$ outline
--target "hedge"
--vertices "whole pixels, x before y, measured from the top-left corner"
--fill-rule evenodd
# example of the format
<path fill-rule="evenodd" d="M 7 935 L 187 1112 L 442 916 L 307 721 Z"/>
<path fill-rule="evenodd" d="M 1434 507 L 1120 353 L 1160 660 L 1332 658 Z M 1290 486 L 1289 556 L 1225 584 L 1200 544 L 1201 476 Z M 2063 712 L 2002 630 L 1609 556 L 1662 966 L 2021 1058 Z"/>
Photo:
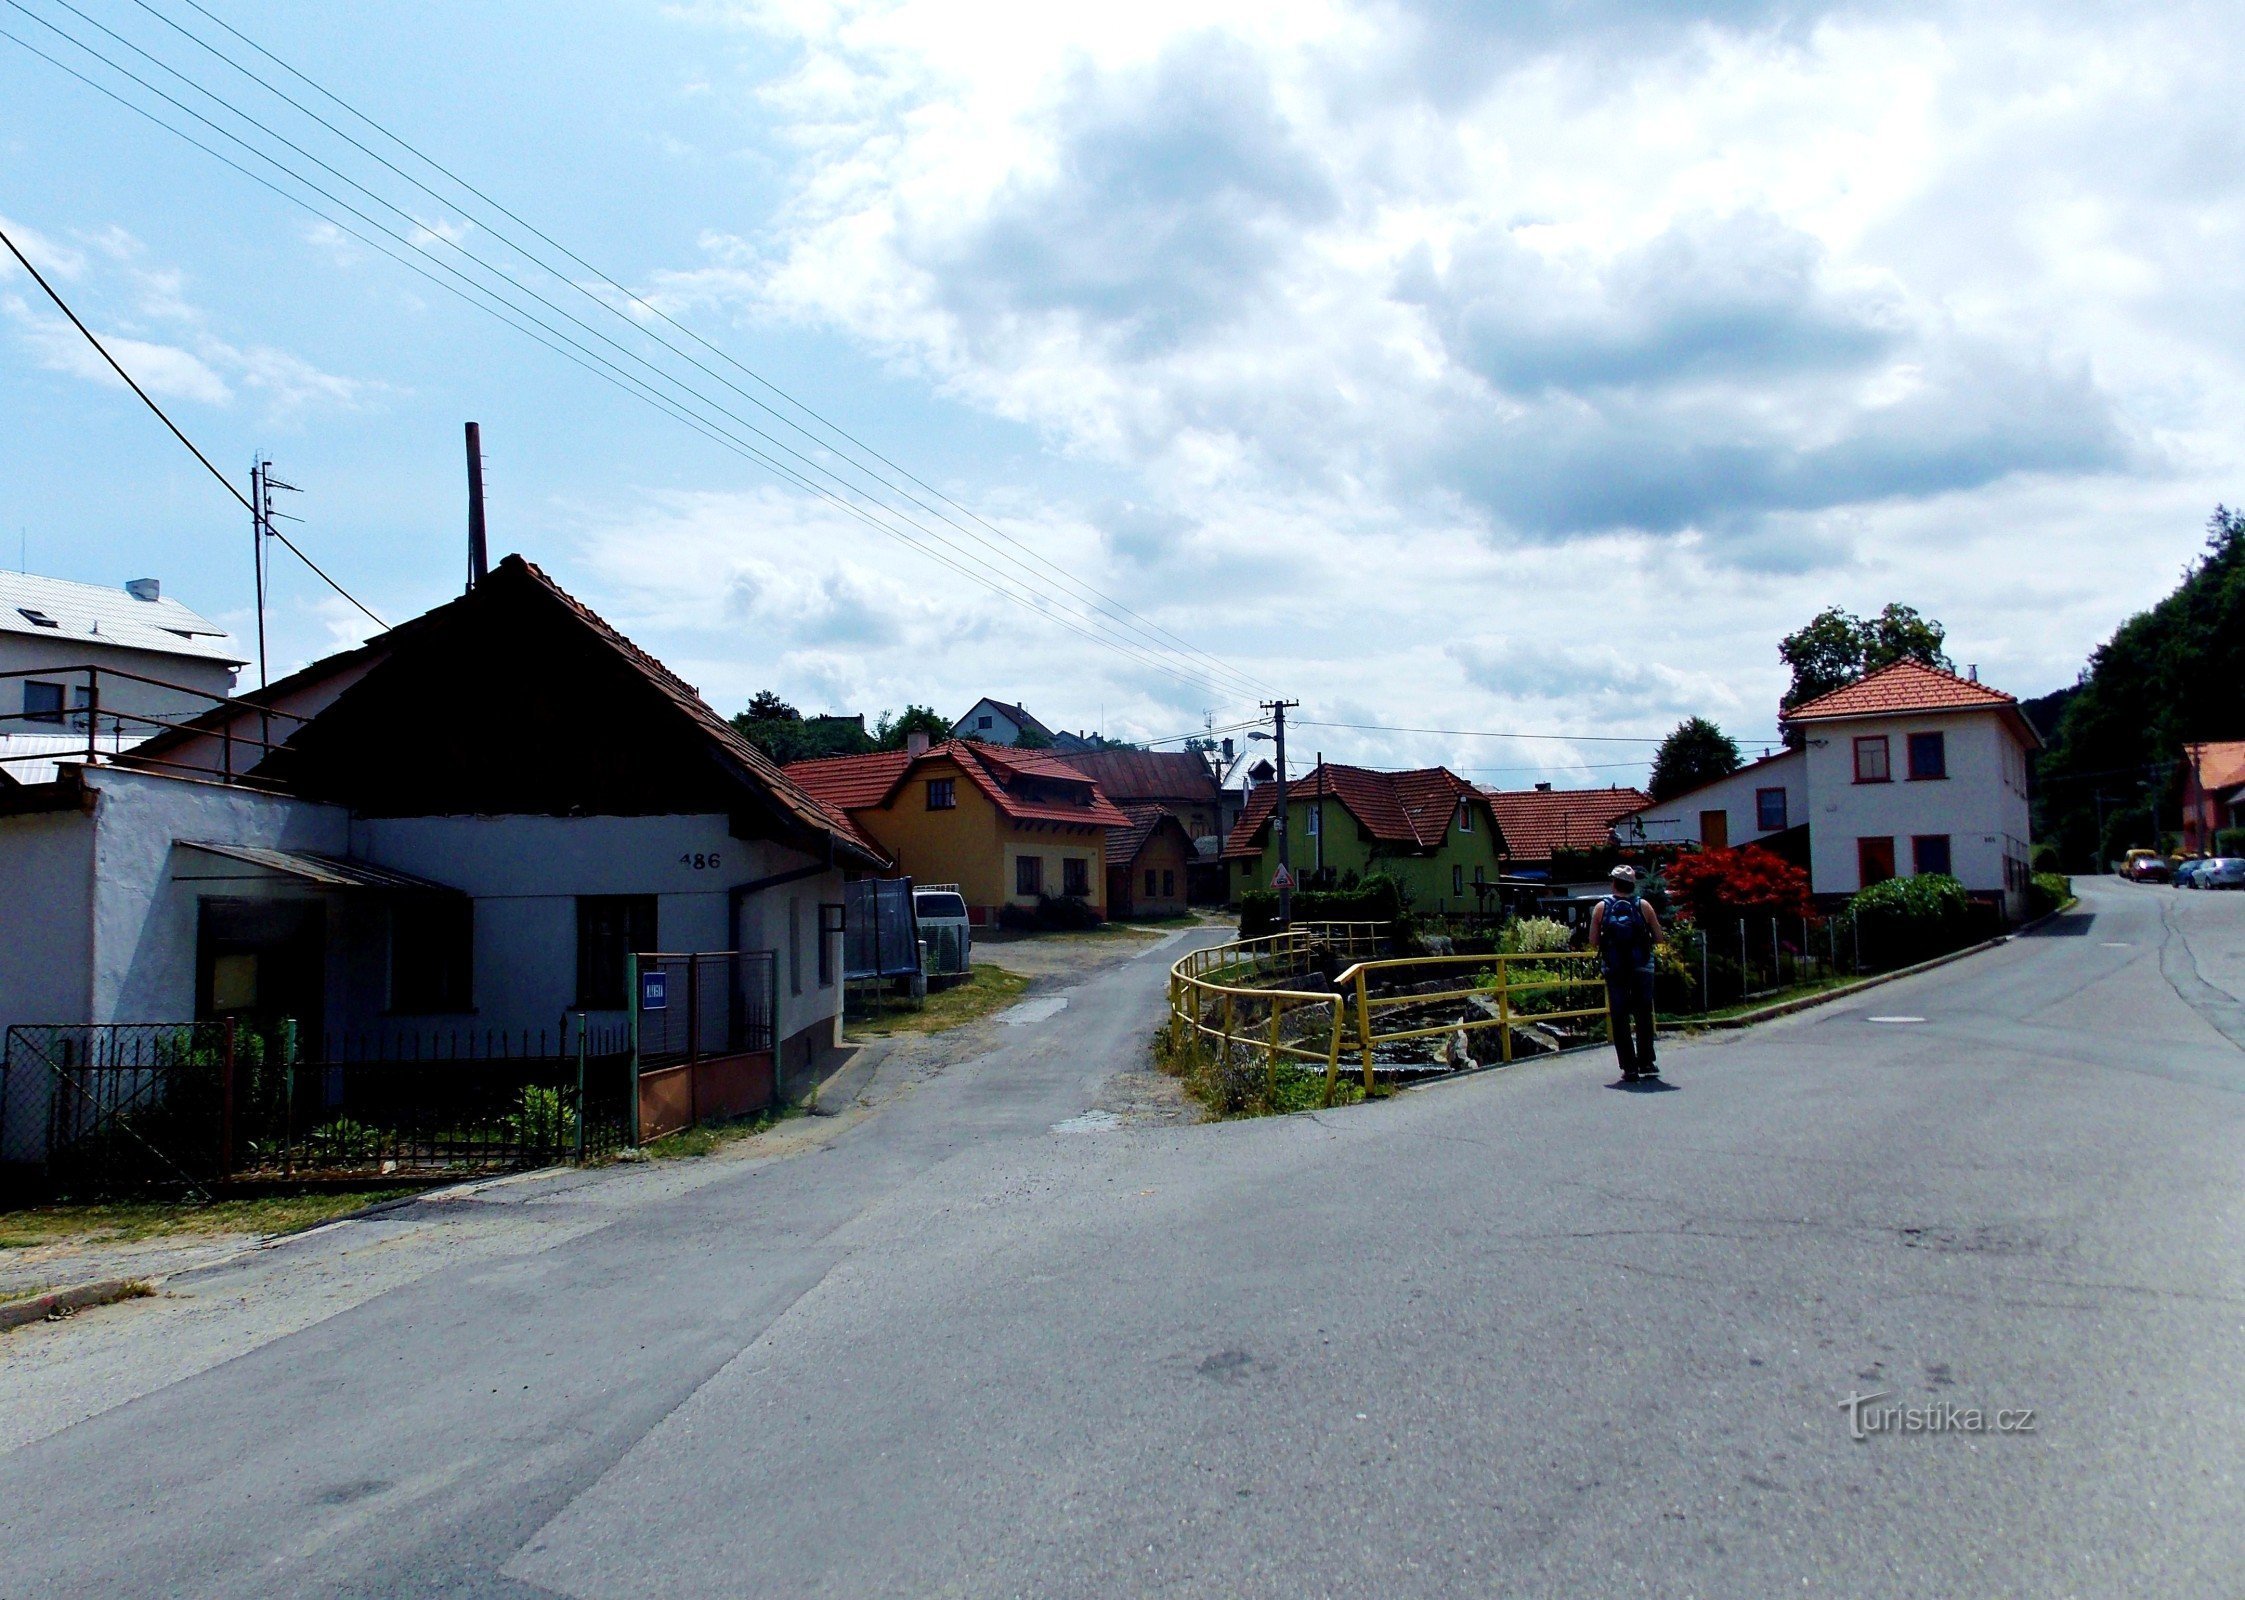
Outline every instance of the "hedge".
<path fill-rule="evenodd" d="M 1973 923 L 1971 902 L 1960 881 L 1947 874 L 1919 874 L 1889 879 L 1857 892 L 1848 907 L 1859 928 L 1866 963 L 1878 968 L 1902 965 L 1944 954 L 1970 942 Z"/>
<path fill-rule="evenodd" d="M 1296 923 L 1322 921 L 1365 921 L 1386 924 L 1385 933 L 1392 938 L 1407 913 L 1400 885 L 1388 874 L 1375 873 L 1364 878 L 1356 888 L 1345 890 L 1298 890 L 1292 895 L 1292 916 Z M 1258 889 L 1244 892 L 1240 899 L 1240 938 L 1263 937 L 1279 931 L 1277 891 Z"/>

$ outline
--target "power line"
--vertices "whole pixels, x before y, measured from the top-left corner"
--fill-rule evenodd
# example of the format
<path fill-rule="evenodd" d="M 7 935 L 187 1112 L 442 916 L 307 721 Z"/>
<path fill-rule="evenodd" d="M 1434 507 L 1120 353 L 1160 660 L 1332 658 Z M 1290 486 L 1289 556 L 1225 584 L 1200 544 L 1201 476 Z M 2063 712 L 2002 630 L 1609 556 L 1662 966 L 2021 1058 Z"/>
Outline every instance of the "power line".
<path fill-rule="evenodd" d="M 256 514 L 256 508 L 185 434 L 119 362 L 97 336 L 84 323 L 5 232 L 0 229 L 0 241 L 63 314 L 133 392 L 208 472 L 245 508 Z M 267 530 L 331 588 L 381 628 L 388 629 L 388 624 L 335 580 L 276 528 Z"/>
<path fill-rule="evenodd" d="M 731 409 L 635 352 L 440 230 L 430 229 L 427 224 L 282 133 L 98 20 L 89 17 L 67 0 L 54 0 L 62 8 L 183 84 L 255 131 L 289 149 L 407 224 L 418 234 L 437 240 L 445 248 L 498 280 L 505 290 L 496 290 L 440 260 L 433 263 L 483 298 L 460 297 L 552 350 L 555 346 L 544 338 L 525 329 L 513 317 L 522 317 L 607 370 L 611 381 L 621 380 L 628 388 L 696 431 L 756 462 L 787 481 L 838 507 L 866 525 L 893 538 L 994 592 L 1094 643 L 1102 643 L 1140 663 L 1186 682 L 1197 682 L 1214 672 L 1235 686 L 1252 686 L 1253 680 L 1205 652 L 1193 651 L 1183 658 L 1150 636 L 1144 627 L 1134 628 L 1111 615 L 1114 605 L 1110 598 L 1062 573 L 1078 593 L 1092 595 L 1095 611 L 1080 610 L 1070 600 L 1049 592 L 1020 562 L 996 552 L 1022 575 L 1000 572 L 950 538 L 888 502 L 862 484 L 846 478 L 742 417 Z M 7 0 L 7 3 L 77 49 L 194 120 L 257 159 L 391 239 L 400 238 L 368 213 L 291 167 L 285 161 L 193 108 L 50 20 L 21 5 L 20 0 Z M 833 448 L 662 338 L 651 333 L 599 295 L 588 290 L 576 279 L 542 261 L 528 249 L 506 236 L 505 231 L 483 224 L 501 242 L 531 263 L 589 298 L 632 328 L 655 341 L 663 349 L 688 361 L 695 368 L 740 395 L 823 450 Z M 442 204 L 454 203 L 155 9 L 138 0 L 142 9 Z M 214 151 L 200 140 L 69 68 L 12 33 L 7 37 L 266 187 L 275 188 L 256 174 L 245 172 L 237 163 Z M 657 383 L 666 386 L 661 392 L 643 379 L 618 367 L 606 356 L 518 304 L 509 296 L 521 294 L 653 376 Z M 770 457 L 762 450 L 694 410 L 696 406 L 711 410 L 797 462 L 806 470 L 830 481 L 840 493 L 805 478 L 802 472 Z M 437 165 L 315 83 L 313 88 L 429 165 Z M 275 190 L 323 219 L 366 242 L 364 235 L 287 190 Z M 312 82 L 214 16 L 211 19 L 307 83 Z M 844 463 L 894 493 L 897 487 L 843 453 Z M 654 306 L 608 279 L 604 280 L 673 326 L 680 326 Z M 962 533 L 987 549 L 996 548 L 969 529 L 961 529 L 949 518 L 936 513 L 944 525 Z M 501 212 L 513 218 L 513 214 L 441 167 L 436 168 Z M 432 257 L 432 252 L 417 237 L 408 236 L 398 240 L 421 257 Z M 882 515 L 877 517 L 845 495 L 864 500 Z M 890 525 L 886 518 L 908 526 L 919 539 Z M 1177 658 L 1190 670 L 1181 673 L 1164 658 Z M 677 399 L 668 390 L 677 390 L 691 399 L 692 405 Z M 903 496 L 923 510 L 932 509 L 909 494 Z M 1058 573 L 1060 569 L 1029 552 L 1044 567 Z M 512 318 L 484 300 L 497 302 L 514 314 Z M 790 398 L 789 402 L 812 416 L 817 415 Z M 402 260 L 394 251 L 380 250 L 392 259 Z M 1048 607 L 1059 606 L 1061 614 L 1056 616 Z M 998 533 L 1018 547 L 1020 542 Z M 1098 632 L 1076 625 L 1080 621 Z M 564 357 L 585 366 L 585 361 Z M 1165 630 L 1155 630 L 1174 640 Z M 713 433 L 726 435 L 720 440 Z M 948 554 L 937 555 L 938 548 Z M 1135 617 L 1125 606 L 1123 611 Z"/>
<path fill-rule="evenodd" d="M 1531 732 L 1457 729 L 1297 719 L 1297 725 L 1360 731 L 1503 739 L 1545 739 L 1576 742 L 1627 742 L 1660 744 L 1666 736 L 1636 736 L 1555 732 Z"/>

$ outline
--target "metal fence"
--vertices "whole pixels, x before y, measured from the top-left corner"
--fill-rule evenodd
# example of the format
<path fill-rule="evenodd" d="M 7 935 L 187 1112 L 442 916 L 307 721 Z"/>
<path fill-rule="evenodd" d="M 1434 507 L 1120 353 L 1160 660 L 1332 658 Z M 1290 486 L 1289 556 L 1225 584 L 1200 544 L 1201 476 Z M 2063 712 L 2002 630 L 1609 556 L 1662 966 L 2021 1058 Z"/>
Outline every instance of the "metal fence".
<path fill-rule="evenodd" d="M 634 960 L 634 989 L 637 1002 L 634 1039 L 642 1069 L 701 1058 L 771 1050 L 777 998 L 776 954 L 770 950 L 678 953 L 641 953 Z"/>
<path fill-rule="evenodd" d="M 16 1026 L 8 1029 L 0 1105 L 0 1156 L 43 1191 L 71 1196 L 173 1191 L 209 1193 L 221 1187 L 282 1180 L 345 1179 L 516 1168 L 609 1153 L 630 1139 L 631 1071 L 625 1030 L 589 1028 L 579 1019 L 551 1032 L 461 1031 L 432 1035 L 324 1039 L 308 1052 L 290 1021 L 257 1027 L 236 1021 L 125 1025 Z"/>

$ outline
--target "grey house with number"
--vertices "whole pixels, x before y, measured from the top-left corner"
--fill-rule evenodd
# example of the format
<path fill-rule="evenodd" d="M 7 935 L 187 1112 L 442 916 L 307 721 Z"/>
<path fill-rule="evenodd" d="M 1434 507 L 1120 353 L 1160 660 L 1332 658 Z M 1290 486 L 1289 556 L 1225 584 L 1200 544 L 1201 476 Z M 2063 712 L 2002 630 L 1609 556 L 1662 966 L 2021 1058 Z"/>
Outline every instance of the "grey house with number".
<path fill-rule="evenodd" d="M 685 684 L 519 558 L 508 558 L 466 596 L 117 756 L 64 763 L 51 781 L 0 789 L 0 889 L 18 934 L 0 945 L 0 1024 L 171 1022 L 221 1017 L 294 1018 L 307 1039 L 372 1038 L 394 1053 L 447 1030 L 560 1032 L 574 1012 L 605 1025 L 623 1022 L 631 952 L 769 951 L 777 1076 L 798 1082 L 834 1044 L 840 998 L 838 909 L 845 871 L 886 869 L 887 856 L 743 741 Z"/>

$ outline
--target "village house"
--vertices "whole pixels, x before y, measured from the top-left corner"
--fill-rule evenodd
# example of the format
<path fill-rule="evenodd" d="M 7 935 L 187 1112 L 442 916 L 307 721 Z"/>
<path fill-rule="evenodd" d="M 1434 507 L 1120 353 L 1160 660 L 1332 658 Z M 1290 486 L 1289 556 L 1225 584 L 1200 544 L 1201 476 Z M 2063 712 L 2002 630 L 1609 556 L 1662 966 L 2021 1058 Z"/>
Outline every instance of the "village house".
<path fill-rule="evenodd" d="M 1647 796 L 1634 788 L 1558 789 L 1546 781 L 1526 790 L 1481 790 L 1503 833 L 1507 847 L 1507 878 L 1538 887 L 1543 894 L 1575 897 L 1605 893 L 1604 869 L 1593 858 L 1612 849 L 1614 820 L 1645 804 Z"/>
<path fill-rule="evenodd" d="M 1954 876 L 1973 896 L 1999 904 L 2011 918 L 2024 915 L 2029 877 L 2029 758 L 2040 742 L 2014 697 L 1967 678 L 1913 661 L 1897 662 L 1787 712 L 1782 721 L 1802 747 L 1812 892 L 1837 899 L 1898 875 L 1941 873 Z"/>
<path fill-rule="evenodd" d="M 2219 854 L 2219 834 L 2238 825 L 2238 797 L 2245 784 L 2245 741 L 2194 742 L 2183 746 L 2181 845 L 2185 855 Z"/>
<path fill-rule="evenodd" d="M 1438 912 L 1495 909 L 1501 857 L 1507 842 L 1484 796 L 1469 782 L 1441 767 L 1394 773 L 1322 762 L 1306 776 L 1289 782 L 1287 807 L 1292 869 L 1300 885 L 1335 884 L 1380 872 L 1395 877 L 1417 909 Z M 1221 854 L 1233 874 L 1232 900 L 1248 890 L 1271 887 L 1279 862 L 1273 824 L 1278 790 L 1273 782 L 1253 788 Z"/>
<path fill-rule="evenodd" d="M 835 1044 L 841 993 L 837 917 L 845 871 L 886 867 L 883 852 L 790 781 L 682 682 L 517 556 L 464 596 L 109 760 L 67 763 L 50 782 L 0 789 L 0 900 L 41 909 L 0 945 L 0 1025 L 158 1023 L 230 1017 L 293 1023 L 311 1061 L 352 1051 L 419 1053 L 447 1033 L 564 1035 L 571 1018 L 618 1028 L 630 1018 L 629 961 L 656 952 L 730 952 L 731 1044 L 761 1049 L 762 1100 L 811 1078 Z M 11 1142 L 41 1127 L 40 1077 L 11 1074 L 6 1129 Z"/>
<path fill-rule="evenodd" d="M 1220 858 L 1223 837 L 1223 798 L 1208 758 L 1198 751 L 1150 751 L 1114 748 L 1066 754 L 1067 763 L 1093 780 L 1108 799 L 1135 817 L 1136 808 L 1151 805 L 1167 811 L 1177 822 L 1190 844 L 1188 878 L 1180 877 L 1181 893 L 1200 903 L 1221 903 L 1225 897 L 1224 871 Z M 1116 863 L 1110 848 L 1110 870 Z"/>
<path fill-rule="evenodd" d="M 1109 916 L 1149 918 L 1183 915 L 1188 909 L 1190 875 L 1200 863 L 1194 844 L 1172 810 L 1157 804 L 1121 805 L 1129 825 L 1110 830 L 1106 841 Z"/>
<path fill-rule="evenodd" d="M 952 724 L 953 737 L 1009 747 L 1024 746 L 1034 749 L 1048 749 L 1055 746 L 1057 735 L 1022 706 L 984 697 Z"/>
<path fill-rule="evenodd" d="M 164 593 L 158 579 L 140 577 L 117 589 L 26 574 L 0 572 L 0 786 L 52 781 L 57 761 L 88 751 L 116 754 L 170 724 L 197 715 L 234 692 L 237 672 L 246 663 L 226 631 Z"/>
<path fill-rule="evenodd" d="M 1809 814 L 1806 751 L 1786 749 L 1746 764 L 1731 774 L 1624 814 L 1612 825 L 1615 839 L 1626 846 L 1693 846 L 1714 849 L 1759 845 L 1804 868 L 1809 865 Z"/>
<path fill-rule="evenodd" d="M 891 859 L 894 871 L 922 883 L 957 884 L 975 925 L 991 925 L 1007 905 L 1031 910 L 1047 897 L 1073 897 L 1107 914 L 1107 833 L 1130 826 L 1130 819 L 1109 802 L 1092 780 L 1057 756 L 963 738 L 932 745 L 914 735 L 905 750 L 800 762 L 784 771 L 811 796 L 848 818 Z"/>

